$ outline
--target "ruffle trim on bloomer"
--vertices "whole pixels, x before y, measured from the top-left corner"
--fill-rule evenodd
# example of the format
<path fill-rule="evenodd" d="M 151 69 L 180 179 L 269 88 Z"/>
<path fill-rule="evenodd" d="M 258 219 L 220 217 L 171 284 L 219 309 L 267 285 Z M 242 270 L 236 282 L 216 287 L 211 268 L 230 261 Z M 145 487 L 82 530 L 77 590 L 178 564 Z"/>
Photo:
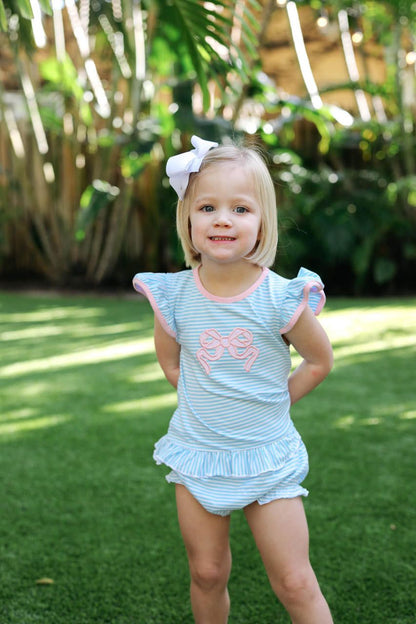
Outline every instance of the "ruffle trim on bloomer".
<path fill-rule="evenodd" d="M 182 445 L 174 440 L 167 434 L 156 443 L 153 457 L 157 464 L 164 464 L 181 474 L 193 477 L 229 476 L 236 477 L 248 477 L 276 471 L 283 467 L 300 449 L 304 445 L 300 436 L 296 431 L 287 436 L 262 446 L 244 449 L 226 450 L 202 450 Z"/>

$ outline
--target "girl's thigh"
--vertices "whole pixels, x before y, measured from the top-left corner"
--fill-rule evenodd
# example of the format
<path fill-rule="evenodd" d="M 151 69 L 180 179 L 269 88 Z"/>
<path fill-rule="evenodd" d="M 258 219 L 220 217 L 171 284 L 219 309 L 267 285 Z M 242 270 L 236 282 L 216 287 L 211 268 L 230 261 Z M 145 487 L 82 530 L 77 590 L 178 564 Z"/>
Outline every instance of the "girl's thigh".
<path fill-rule="evenodd" d="M 230 516 L 222 516 L 210 513 L 197 501 L 183 485 L 176 484 L 176 499 L 179 524 L 180 528 L 191 566 L 210 565 L 223 568 L 231 568 L 231 558 L 229 542 L 229 536 Z"/>
<path fill-rule="evenodd" d="M 300 497 L 285 499 L 280 499 L 261 505 L 255 502 L 245 508 L 244 512 L 267 571 L 270 579 L 287 575 L 296 570 L 305 570 L 310 568 L 309 557 L 309 536 L 307 523 L 302 500 Z"/>

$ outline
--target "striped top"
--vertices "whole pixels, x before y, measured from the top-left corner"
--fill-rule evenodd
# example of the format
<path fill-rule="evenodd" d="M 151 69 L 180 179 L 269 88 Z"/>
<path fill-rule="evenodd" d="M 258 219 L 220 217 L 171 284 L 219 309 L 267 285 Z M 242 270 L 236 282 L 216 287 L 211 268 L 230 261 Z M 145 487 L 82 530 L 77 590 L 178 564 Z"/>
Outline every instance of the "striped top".
<path fill-rule="evenodd" d="M 178 406 L 171 419 L 168 431 L 156 444 L 154 459 L 185 475 L 203 477 L 219 475 L 250 476 L 277 469 L 299 441 L 289 414 L 290 400 L 287 382 L 291 366 L 290 349 L 281 336 L 293 327 L 307 304 L 317 316 L 325 303 L 322 283 L 318 275 L 302 268 L 295 279 L 289 280 L 265 268 L 259 278 L 247 291 L 230 298 L 212 296 L 202 285 L 197 269 L 168 274 L 152 273 L 137 274 L 133 281 L 134 288 L 146 296 L 165 331 L 180 344 L 180 373 L 178 385 Z"/>

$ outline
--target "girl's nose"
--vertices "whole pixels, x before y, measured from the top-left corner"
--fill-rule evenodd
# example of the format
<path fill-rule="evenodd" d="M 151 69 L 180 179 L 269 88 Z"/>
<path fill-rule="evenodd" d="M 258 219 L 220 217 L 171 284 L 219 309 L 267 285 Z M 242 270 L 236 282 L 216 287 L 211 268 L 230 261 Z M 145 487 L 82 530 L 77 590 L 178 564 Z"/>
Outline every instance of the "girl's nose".
<path fill-rule="evenodd" d="M 219 210 L 216 212 L 215 219 L 215 225 L 222 226 L 231 226 L 231 219 L 229 214 L 228 211 L 224 210 Z"/>

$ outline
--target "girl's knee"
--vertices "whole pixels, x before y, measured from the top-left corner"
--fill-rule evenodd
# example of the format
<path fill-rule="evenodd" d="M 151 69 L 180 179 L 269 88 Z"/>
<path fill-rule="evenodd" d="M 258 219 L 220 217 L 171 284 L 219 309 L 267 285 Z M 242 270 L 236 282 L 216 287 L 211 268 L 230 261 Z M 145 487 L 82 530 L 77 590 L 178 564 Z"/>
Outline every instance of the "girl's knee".
<path fill-rule="evenodd" d="M 283 604 L 287 605 L 296 604 L 301 604 L 307 602 L 312 601 L 320 591 L 313 569 L 301 569 L 289 571 L 275 579 L 271 579 L 271 584 L 274 591 Z"/>
<path fill-rule="evenodd" d="M 214 563 L 200 562 L 198 563 L 194 563 L 191 567 L 191 576 L 192 582 L 204 591 L 211 591 L 223 587 L 227 585 L 230 572 L 230 567 L 228 562 Z"/>

